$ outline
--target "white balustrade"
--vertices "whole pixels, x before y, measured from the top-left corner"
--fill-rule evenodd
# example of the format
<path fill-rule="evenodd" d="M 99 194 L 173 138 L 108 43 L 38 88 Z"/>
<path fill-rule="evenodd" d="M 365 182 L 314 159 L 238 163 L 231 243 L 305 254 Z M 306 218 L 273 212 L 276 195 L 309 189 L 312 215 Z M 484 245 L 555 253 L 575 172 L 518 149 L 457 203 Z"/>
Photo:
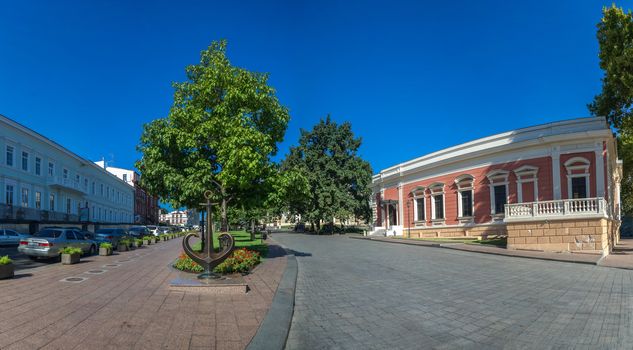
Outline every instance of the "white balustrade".
<path fill-rule="evenodd" d="M 549 218 L 574 216 L 577 217 L 581 216 L 590 217 L 607 217 L 606 209 L 607 207 L 606 200 L 602 197 L 598 198 L 569 199 L 537 202 L 523 203 L 506 204 L 505 209 L 505 221 L 512 221 L 513 219 L 538 218 L 546 219 Z"/>

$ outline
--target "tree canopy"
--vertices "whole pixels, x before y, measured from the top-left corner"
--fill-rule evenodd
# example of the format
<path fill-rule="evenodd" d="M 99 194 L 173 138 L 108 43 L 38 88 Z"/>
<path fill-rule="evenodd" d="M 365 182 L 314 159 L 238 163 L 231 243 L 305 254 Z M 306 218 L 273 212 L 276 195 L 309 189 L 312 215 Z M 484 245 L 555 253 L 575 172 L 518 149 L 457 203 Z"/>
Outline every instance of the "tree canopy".
<path fill-rule="evenodd" d="M 145 123 L 138 149 L 143 155 L 136 165 L 142 174 L 143 186 L 175 207 L 198 207 L 206 189 L 215 190 L 222 203 L 222 218 L 224 227 L 227 221 L 226 212 L 228 203 L 237 198 L 244 200 L 249 192 L 258 193 L 257 189 L 271 173 L 272 165 L 270 158 L 278 151 L 277 144 L 283 140 L 289 119 L 288 109 L 280 104 L 273 88 L 268 85 L 268 75 L 249 71 L 232 65 L 226 55 L 226 40 L 213 43 L 201 53 L 200 63 L 186 67 L 187 81 L 174 84 L 174 101 L 167 117 Z"/>
<path fill-rule="evenodd" d="M 633 16 L 630 11 L 626 12 L 621 8 L 613 6 L 603 9 L 603 17 L 597 26 L 597 36 L 600 52 L 599 51 L 600 66 L 604 72 L 602 80 L 602 91 L 588 107 L 593 115 L 606 117 L 611 126 L 618 130 L 618 148 L 620 156 L 624 159 L 622 186 L 622 211 L 627 214 L 633 214 L 633 171 L 629 153 L 633 148 Z"/>
<path fill-rule="evenodd" d="M 328 116 L 325 120 L 321 120 L 311 131 L 301 130 L 299 145 L 291 149 L 281 168 L 282 174 L 278 185 L 290 200 L 288 202 L 288 211 L 292 214 L 300 214 L 303 220 L 310 223 L 320 232 L 322 222 L 329 223 L 335 218 L 344 221 L 351 218 L 368 220 L 370 215 L 369 202 L 372 171 L 370 165 L 357 154 L 362 140 L 353 136 L 350 123 L 337 124 Z"/>

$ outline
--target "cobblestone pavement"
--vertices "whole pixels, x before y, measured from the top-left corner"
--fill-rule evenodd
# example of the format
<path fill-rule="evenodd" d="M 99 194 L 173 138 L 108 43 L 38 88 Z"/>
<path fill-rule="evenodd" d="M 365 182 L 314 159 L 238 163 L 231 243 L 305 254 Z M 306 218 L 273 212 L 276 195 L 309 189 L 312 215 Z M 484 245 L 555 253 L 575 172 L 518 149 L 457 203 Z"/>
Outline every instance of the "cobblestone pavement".
<path fill-rule="evenodd" d="M 633 271 L 578 264 L 526 259 L 351 239 L 344 236 L 316 236 L 280 233 L 273 236 L 276 241 L 296 251 L 299 268 L 294 315 L 286 349 L 431 349 L 633 349 Z"/>
<path fill-rule="evenodd" d="M 84 258 L 80 264 L 65 266 L 55 264 L 16 271 L 16 279 L 0 280 L 0 349 L 175 349 L 242 349 L 249 343 L 269 307 L 286 264 L 286 258 L 281 254 L 267 260 L 245 279 L 251 289 L 246 295 L 201 295 L 197 293 L 171 291 L 167 285 L 178 273 L 167 267 L 181 252 L 180 240 L 173 240 L 107 257 L 95 256 Z M 84 282 L 74 283 L 60 281 L 67 277 L 84 277 Z M 271 247 L 271 253 L 282 251 L 279 247 Z"/>

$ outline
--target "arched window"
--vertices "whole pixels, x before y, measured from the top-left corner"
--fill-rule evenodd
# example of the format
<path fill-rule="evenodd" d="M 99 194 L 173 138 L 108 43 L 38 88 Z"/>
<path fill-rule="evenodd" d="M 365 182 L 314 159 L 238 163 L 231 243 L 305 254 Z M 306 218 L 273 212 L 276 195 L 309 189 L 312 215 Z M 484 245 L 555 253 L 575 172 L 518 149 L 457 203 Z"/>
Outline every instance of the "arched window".
<path fill-rule="evenodd" d="M 507 204 L 508 192 L 508 181 L 509 171 L 497 169 L 492 171 L 486 175 L 489 181 L 490 192 L 491 212 L 492 216 L 500 216 L 504 215 L 505 204 Z"/>
<path fill-rule="evenodd" d="M 464 223 L 473 221 L 474 211 L 474 197 L 473 193 L 474 187 L 474 177 L 468 174 L 464 174 L 457 177 L 454 181 L 456 185 L 458 193 L 458 218 L 460 222 Z"/>
<path fill-rule="evenodd" d="M 442 183 L 436 182 L 428 186 L 431 199 L 431 211 L 432 217 L 431 217 L 433 225 L 444 225 L 445 214 L 444 209 L 445 205 L 444 200 L 444 184 Z"/>
<path fill-rule="evenodd" d="M 567 196 L 569 199 L 586 198 L 590 197 L 590 189 L 589 185 L 590 181 L 590 172 L 589 174 L 590 161 L 582 157 L 573 157 L 566 161 L 564 165 L 567 171 Z"/>
<path fill-rule="evenodd" d="M 517 178 L 517 188 L 518 202 L 522 203 L 525 202 L 533 202 L 538 201 L 538 167 L 528 165 L 524 165 L 514 170 L 514 172 Z"/>
<path fill-rule="evenodd" d="M 414 213 L 414 222 L 416 226 L 424 226 L 426 218 L 425 215 L 425 199 L 426 201 L 425 192 L 425 187 L 419 186 L 411 190 L 411 195 L 413 203 Z"/>

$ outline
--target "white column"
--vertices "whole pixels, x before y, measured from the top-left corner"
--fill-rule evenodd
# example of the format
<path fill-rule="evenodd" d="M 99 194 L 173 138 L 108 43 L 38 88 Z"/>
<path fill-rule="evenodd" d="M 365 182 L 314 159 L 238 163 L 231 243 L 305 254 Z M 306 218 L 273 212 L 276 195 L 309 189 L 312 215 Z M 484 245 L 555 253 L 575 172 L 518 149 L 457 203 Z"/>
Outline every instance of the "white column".
<path fill-rule="evenodd" d="M 603 145 L 602 141 L 595 143 L 595 155 L 596 163 L 595 161 L 596 171 L 596 197 L 605 197 L 604 175 L 605 177 L 604 170 Z"/>
<path fill-rule="evenodd" d="M 553 193 L 554 200 L 558 200 L 561 199 L 561 192 L 560 169 L 560 153 L 559 146 L 554 146 L 552 150 L 552 159 Z"/>
<path fill-rule="evenodd" d="M 398 214 L 399 220 L 398 225 L 404 227 L 404 210 L 403 191 L 403 187 L 402 183 L 399 183 L 398 188 L 398 192 L 399 202 L 398 206 L 399 216 Z"/>

